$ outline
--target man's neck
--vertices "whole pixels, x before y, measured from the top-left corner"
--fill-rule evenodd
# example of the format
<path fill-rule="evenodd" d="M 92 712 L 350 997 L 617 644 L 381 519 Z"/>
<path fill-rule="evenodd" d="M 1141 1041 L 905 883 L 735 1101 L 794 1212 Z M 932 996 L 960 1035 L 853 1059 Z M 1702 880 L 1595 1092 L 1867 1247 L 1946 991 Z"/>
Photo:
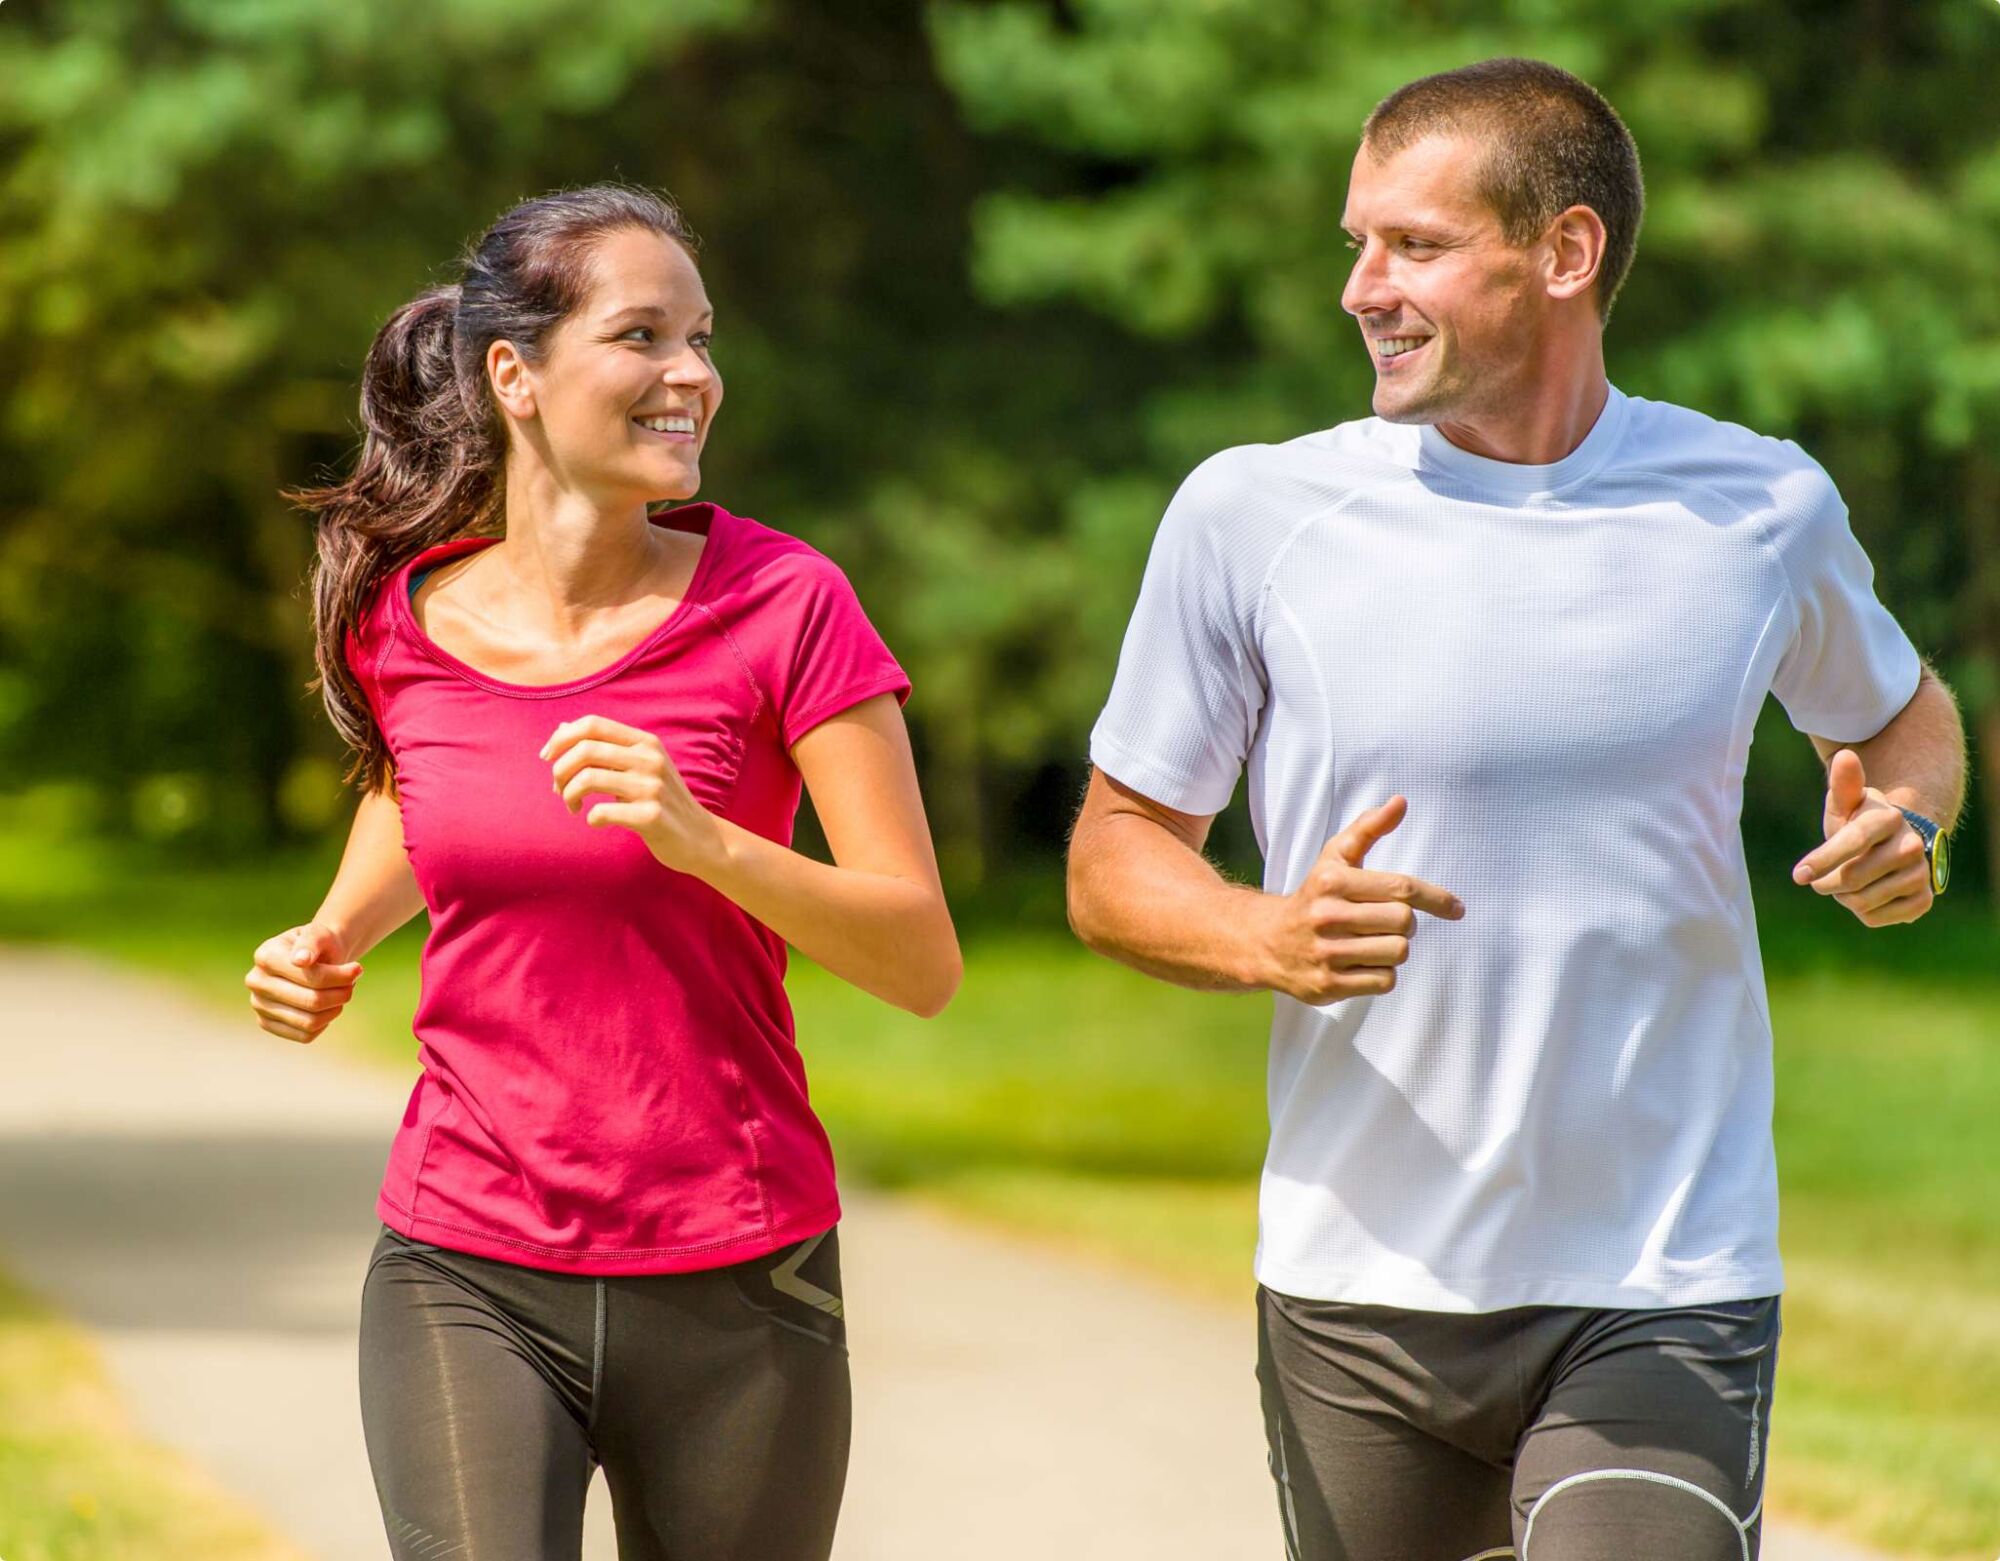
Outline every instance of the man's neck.
<path fill-rule="evenodd" d="M 1452 445 L 1487 459 L 1514 464 L 1547 465 L 1565 458 L 1583 442 L 1599 419 L 1609 398 L 1609 384 L 1600 361 L 1589 374 L 1580 375 L 1557 396 L 1545 393 L 1526 404 L 1486 416 L 1440 421 L 1434 426 Z"/>

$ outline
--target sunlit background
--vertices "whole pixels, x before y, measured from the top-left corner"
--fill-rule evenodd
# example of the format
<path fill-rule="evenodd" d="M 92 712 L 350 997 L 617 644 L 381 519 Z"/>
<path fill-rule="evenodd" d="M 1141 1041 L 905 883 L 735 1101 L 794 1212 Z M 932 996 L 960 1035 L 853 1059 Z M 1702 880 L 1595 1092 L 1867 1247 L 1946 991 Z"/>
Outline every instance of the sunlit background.
<path fill-rule="evenodd" d="M 1590 78 L 1625 116 L 1643 156 L 1649 213 L 1606 343 L 1614 383 L 1799 441 L 1839 482 L 1885 601 L 1963 701 L 1976 767 L 1951 894 L 1922 924 L 1871 934 L 1784 876 L 1820 833 L 1820 766 L 1774 703 L 1757 731 L 1744 812 L 1777 1030 L 1788 1316 L 1773 1503 L 1898 1554 L 1989 1559 L 2000 1546 L 2000 776 L 2000 592 L 2000 9 L 1989 0 L 1428 0 L 74 0 L 4 0 L 0 24 L 0 941 L 73 944 L 182 982 L 254 1032 L 239 982 L 255 944 L 318 906 L 355 802 L 310 679 L 309 524 L 278 493 L 337 471 L 357 447 L 357 371 L 376 326 L 517 198 L 613 176 L 671 191 L 699 231 L 729 399 L 706 451 L 704 496 L 805 538 L 840 562 L 916 685 L 908 713 L 970 973 L 954 1007 L 926 1025 L 798 967 L 799 1038 L 846 1177 L 925 1194 L 1203 1297 L 1243 1298 L 1263 1135 L 1262 998 L 1210 998 L 1157 986 L 1083 953 L 1064 929 L 1059 854 L 1152 529 L 1179 476 L 1213 450 L 1367 415 L 1371 369 L 1338 300 L 1348 257 L 1337 225 L 1359 123 L 1377 98 L 1415 76 L 1498 53 L 1536 54 Z M 102 1487 L 136 1488 L 109 1409 L 71 1386 L 90 1368 L 53 1315 L 23 1294 L 0 1306 L 0 1556 L 182 1555 L 175 1496 L 148 1496 L 110 1533 Z M 327 1043 L 408 1071 L 421 920 L 370 957 L 371 981 Z M 1216 840 L 1238 873 L 1257 867 L 1240 795 Z"/>

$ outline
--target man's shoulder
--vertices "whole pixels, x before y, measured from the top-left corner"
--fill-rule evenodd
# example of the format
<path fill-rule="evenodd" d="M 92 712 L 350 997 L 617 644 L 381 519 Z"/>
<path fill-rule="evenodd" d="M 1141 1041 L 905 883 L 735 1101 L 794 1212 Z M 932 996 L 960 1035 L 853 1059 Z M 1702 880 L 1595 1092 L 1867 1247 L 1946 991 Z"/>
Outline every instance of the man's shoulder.
<path fill-rule="evenodd" d="M 1370 417 L 1310 432 L 1280 442 L 1239 444 L 1219 450 L 1192 468 L 1173 501 L 1195 520 L 1241 526 L 1282 527 L 1335 506 L 1363 490 L 1410 477 L 1415 433 Z"/>
<path fill-rule="evenodd" d="M 1758 432 L 1746 426 L 1680 404 L 1630 397 L 1630 425 L 1619 464 L 1628 473 L 1657 477 L 1664 485 L 1690 495 L 1703 490 L 1748 509 L 1798 517 L 1813 515 L 1838 502 L 1838 491 L 1825 469 L 1795 441 Z"/>

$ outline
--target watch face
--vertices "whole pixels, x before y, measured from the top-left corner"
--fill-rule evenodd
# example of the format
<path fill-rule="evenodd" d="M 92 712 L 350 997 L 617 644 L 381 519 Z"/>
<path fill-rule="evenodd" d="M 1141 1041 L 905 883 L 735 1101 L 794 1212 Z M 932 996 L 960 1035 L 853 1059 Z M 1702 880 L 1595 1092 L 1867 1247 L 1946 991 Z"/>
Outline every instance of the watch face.
<path fill-rule="evenodd" d="M 1933 895 L 1944 893 L 1949 877 L 1949 836 L 1940 831 L 1931 842 L 1930 860 Z"/>

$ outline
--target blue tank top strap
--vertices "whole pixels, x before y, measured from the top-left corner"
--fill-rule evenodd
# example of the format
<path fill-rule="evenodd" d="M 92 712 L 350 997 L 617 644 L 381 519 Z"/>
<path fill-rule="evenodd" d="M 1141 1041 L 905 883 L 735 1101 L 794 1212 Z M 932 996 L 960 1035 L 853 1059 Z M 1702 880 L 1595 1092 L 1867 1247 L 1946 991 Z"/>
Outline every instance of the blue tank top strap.
<path fill-rule="evenodd" d="M 417 593 L 423 580 L 441 565 L 433 564 L 412 573 L 409 580 L 409 593 L 412 601 Z"/>

